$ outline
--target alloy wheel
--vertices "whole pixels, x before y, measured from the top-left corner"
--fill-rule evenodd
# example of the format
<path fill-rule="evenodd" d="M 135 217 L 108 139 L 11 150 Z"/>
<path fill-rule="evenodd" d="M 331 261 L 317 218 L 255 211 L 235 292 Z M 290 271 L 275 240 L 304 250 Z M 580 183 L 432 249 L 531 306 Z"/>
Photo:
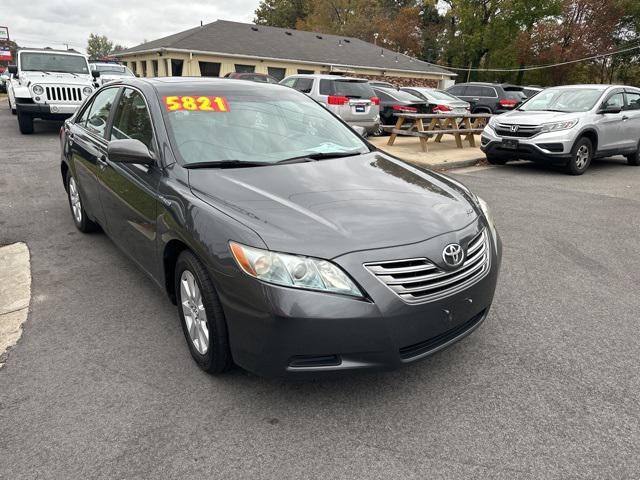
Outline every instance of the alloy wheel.
<path fill-rule="evenodd" d="M 209 332 L 207 322 L 207 318 L 202 296 L 195 277 L 188 269 L 182 272 L 180 280 L 180 296 L 183 315 L 190 339 L 194 347 L 201 355 L 205 355 L 209 348 Z"/>
<path fill-rule="evenodd" d="M 69 180 L 69 196 L 71 204 L 73 215 L 76 223 L 80 224 L 82 221 L 82 206 L 80 197 L 76 183 L 72 176 Z"/>
<path fill-rule="evenodd" d="M 576 153 L 576 158 L 575 162 L 577 170 L 581 170 L 585 168 L 589 160 L 589 149 L 585 144 L 579 147 Z"/>

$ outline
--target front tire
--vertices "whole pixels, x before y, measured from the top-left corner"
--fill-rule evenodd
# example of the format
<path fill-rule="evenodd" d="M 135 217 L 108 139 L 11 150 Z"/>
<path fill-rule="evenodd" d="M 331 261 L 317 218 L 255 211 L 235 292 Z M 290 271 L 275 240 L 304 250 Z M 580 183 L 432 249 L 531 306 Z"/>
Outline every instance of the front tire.
<path fill-rule="evenodd" d="M 34 131 L 34 120 L 32 115 L 18 110 L 17 112 L 19 129 L 22 134 L 32 134 Z"/>
<path fill-rule="evenodd" d="M 639 141 L 636 151 L 632 154 L 626 156 L 627 161 L 629 165 L 636 166 L 640 166 L 640 143 Z"/>
<path fill-rule="evenodd" d="M 181 253 L 177 261 L 175 271 L 175 289 L 179 314 L 184 334 L 193 358 L 202 369 L 211 374 L 221 373 L 229 369 L 232 364 L 231 354 L 229 348 L 226 322 L 219 298 L 211 280 L 204 266 L 190 251 L 186 250 Z"/>
<path fill-rule="evenodd" d="M 77 229 L 84 233 L 89 233 L 98 229 L 98 225 L 96 223 L 89 219 L 84 208 L 76 180 L 68 170 L 66 178 L 66 186 L 71 213 L 75 225 Z"/>
<path fill-rule="evenodd" d="M 582 175 L 587 169 L 592 161 L 593 153 L 593 146 L 591 141 L 587 138 L 580 138 L 574 145 L 571 151 L 571 157 L 566 166 L 566 172 L 571 175 Z"/>

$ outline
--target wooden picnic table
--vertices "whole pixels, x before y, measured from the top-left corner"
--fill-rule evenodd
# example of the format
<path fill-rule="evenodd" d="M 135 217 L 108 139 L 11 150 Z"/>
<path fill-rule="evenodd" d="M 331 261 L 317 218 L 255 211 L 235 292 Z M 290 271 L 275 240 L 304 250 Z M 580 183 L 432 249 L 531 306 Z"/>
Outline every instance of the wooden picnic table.
<path fill-rule="evenodd" d="M 467 141 L 472 148 L 476 146 L 474 134 L 481 132 L 492 115 L 483 113 L 479 114 L 454 114 L 448 113 L 428 114 L 406 113 L 396 113 L 397 121 L 394 127 L 390 129 L 391 135 L 388 141 L 388 145 L 393 145 L 398 135 L 405 136 L 417 136 L 420 140 L 422 150 L 426 153 L 428 139 L 435 136 L 435 142 L 439 143 L 445 134 L 449 134 L 455 137 L 457 148 L 463 148 L 463 139 Z M 413 125 L 409 128 L 402 128 L 405 121 L 413 121 Z M 425 127 L 425 120 L 429 121 Z"/>

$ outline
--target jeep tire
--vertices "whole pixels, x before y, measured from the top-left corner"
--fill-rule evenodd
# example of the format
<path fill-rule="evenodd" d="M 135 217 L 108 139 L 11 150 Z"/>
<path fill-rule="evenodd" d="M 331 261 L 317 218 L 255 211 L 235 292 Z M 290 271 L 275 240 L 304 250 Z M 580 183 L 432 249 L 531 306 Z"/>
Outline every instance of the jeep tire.
<path fill-rule="evenodd" d="M 17 113 L 19 129 L 22 134 L 32 134 L 34 131 L 34 121 L 33 117 L 30 113 L 22 112 L 20 108 L 17 108 Z"/>

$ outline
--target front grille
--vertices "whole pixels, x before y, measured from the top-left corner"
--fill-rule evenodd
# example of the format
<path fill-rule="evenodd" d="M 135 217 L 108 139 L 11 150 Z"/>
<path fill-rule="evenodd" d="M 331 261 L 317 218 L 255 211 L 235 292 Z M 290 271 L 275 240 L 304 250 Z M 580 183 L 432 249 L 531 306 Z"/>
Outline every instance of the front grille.
<path fill-rule="evenodd" d="M 498 124 L 495 128 L 495 132 L 500 136 L 512 137 L 521 138 L 528 138 L 532 137 L 536 135 L 540 132 L 540 127 L 536 126 L 524 125 L 514 125 L 518 127 L 516 132 L 511 131 L 512 125 Z"/>
<path fill-rule="evenodd" d="M 365 264 L 366 268 L 403 300 L 408 303 L 421 303 L 440 299 L 456 293 L 476 283 L 486 275 L 490 268 L 490 255 L 489 234 L 485 228 L 468 243 L 463 264 L 454 271 L 443 270 L 426 258 L 419 258 L 371 263 Z"/>
<path fill-rule="evenodd" d="M 63 102 L 78 103 L 82 101 L 82 89 L 78 87 L 53 86 L 49 87 L 46 87 L 46 100 L 51 101 L 59 102 Z"/>
<path fill-rule="evenodd" d="M 427 353 L 452 340 L 476 326 L 482 319 L 486 311 L 485 309 L 466 322 L 459 325 L 441 334 L 424 341 L 411 345 L 400 348 L 399 351 L 400 357 L 405 360 Z"/>

